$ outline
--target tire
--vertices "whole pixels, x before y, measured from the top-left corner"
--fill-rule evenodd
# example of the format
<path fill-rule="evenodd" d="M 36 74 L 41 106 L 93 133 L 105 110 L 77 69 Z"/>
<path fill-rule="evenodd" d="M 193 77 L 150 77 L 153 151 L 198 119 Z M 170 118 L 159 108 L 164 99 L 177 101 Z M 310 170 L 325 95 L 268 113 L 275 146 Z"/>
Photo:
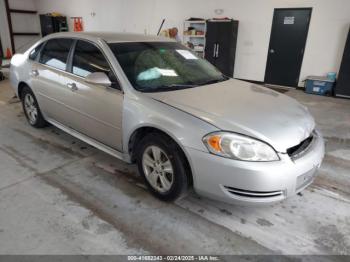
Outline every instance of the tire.
<path fill-rule="evenodd" d="M 187 191 L 189 183 L 188 176 L 186 172 L 185 156 L 177 144 L 167 136 L 159 133 L 152 133 L 147 135 L 141 140 L 137 149 L 137 157 L 136 161 L 138 166 L 139 174 L 143 177 L 148 188 L 154 196 L 163 201 L 173 201 L 185 195 Z M 160 159 L 161 164 L 157 164 L 154 157 L 154 149 L 157 155 L 160 155 Z M 156 166 L 153 166 L 153 171 L 152 169 L 150 160 L 154 161 Z M 171 173 L 169 163 L 171 164 L 172 176 Z M 160 148 L 160 153 L 156 150 Z M 164 181 L 170 182 L 170 185 Z"/>
<path fill-rule="evenodd" d="M 34 127 L 37 128 L 43 128 L 47 126 L 47 122 L 46 121 L 42 115 L 41 111 L 36 98 L 34 94 L 30 88 L 26 86 L 27 87 L 24 87 L 21 93 L 21 99 L 23 110 L 29 124 Z"/>

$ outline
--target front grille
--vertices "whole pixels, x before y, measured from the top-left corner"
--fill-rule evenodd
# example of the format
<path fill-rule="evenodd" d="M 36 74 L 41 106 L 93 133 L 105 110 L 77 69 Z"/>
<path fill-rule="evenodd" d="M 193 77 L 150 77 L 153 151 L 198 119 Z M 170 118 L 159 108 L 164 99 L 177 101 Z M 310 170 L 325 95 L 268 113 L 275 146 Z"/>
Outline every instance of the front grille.
<path fill-rule="evenodd" d="M 313 132 L 312 135 L 306 139 L 304 140 L 299 144 L 295 146 L 288 149 L 287 150 L 287 154 L 292 158 L 298 158 L 305 154 L 314 140 L 315 138 L 315 136 Z"/>
<path fill-rule="evenodd" d="M 251 198 L 267 198 L 278 197 L 283 195 L 283 191 L 264 191 L 266 192 L 258 191 L 251 191 L 240 189 L 235 188 L 227 186 L 224 186 L 227 191 L 232 194 L 237 196 Z"/>

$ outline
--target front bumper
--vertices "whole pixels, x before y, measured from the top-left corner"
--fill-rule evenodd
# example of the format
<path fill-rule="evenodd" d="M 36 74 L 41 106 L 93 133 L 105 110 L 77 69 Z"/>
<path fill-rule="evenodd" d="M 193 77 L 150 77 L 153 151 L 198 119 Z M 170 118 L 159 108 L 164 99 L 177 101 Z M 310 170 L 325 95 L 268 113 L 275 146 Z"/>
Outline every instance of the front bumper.
<path fill-rule="evenodd" d="M 190 148 L 186 148 L 187 152 L 190 157 L 194 183 L 194 188 L 197 193 L 204 196 L 230 203 L 241 204 L 245 205 L 250 204 L 260 204 L 277 202 L 294 195 L 303 190 L 313 182 L 317 171 L 321 164 L 325 153 L 324 141 L 321 135 L 317 133 L 314 142 L 303 156 L 297 159 L 293 159 L 287 154 L 279 154 L 281 160 L 273 162 L 247 162 L 234 160 L 225 158 Z"/>

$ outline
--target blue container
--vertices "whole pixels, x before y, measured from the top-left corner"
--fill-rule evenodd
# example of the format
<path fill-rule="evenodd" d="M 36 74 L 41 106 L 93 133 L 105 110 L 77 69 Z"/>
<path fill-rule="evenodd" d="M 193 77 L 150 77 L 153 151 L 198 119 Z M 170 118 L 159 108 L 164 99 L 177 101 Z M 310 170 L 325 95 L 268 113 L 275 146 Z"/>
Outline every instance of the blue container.
<path fill-rule="evenodd" d="M 306 93 L 321 95 L 325 96 L 329 96 L 333 94 L 333 89 L 335 81 L 336 80 L 331 80 L 326 77 L 310 76 L 306 78 L 305 89 Z"/>
<path fill-rule="evenodd" d="M 327 74 L 327 77 L 329 80 L 336 81 L 336 73 L 335 72 L 331 72 Z"/>

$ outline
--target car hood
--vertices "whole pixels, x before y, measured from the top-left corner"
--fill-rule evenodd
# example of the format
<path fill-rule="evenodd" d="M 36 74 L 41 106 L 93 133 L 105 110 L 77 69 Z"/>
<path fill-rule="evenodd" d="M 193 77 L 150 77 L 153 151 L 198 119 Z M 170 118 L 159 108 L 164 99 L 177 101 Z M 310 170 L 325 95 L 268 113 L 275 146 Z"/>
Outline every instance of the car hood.
<path fill-rule="evenodd" d="M 289 148 L 299 144 L 300 142 L 309 137 L 315 126 L 314 120 L 306 108 L 295 100 L 291 98 L 267 88 L 253 84 L 237 80 L 230 79 L 230 80 L 210 85 L 187 89 L 167 92 L 151 93 L 147 94 L 154 99 L 186 112 L 211 124 L 222 130 L 236 132 L 257 138 L 266 142 L 273 146 L 278 152 L 285 152 Z"/>

